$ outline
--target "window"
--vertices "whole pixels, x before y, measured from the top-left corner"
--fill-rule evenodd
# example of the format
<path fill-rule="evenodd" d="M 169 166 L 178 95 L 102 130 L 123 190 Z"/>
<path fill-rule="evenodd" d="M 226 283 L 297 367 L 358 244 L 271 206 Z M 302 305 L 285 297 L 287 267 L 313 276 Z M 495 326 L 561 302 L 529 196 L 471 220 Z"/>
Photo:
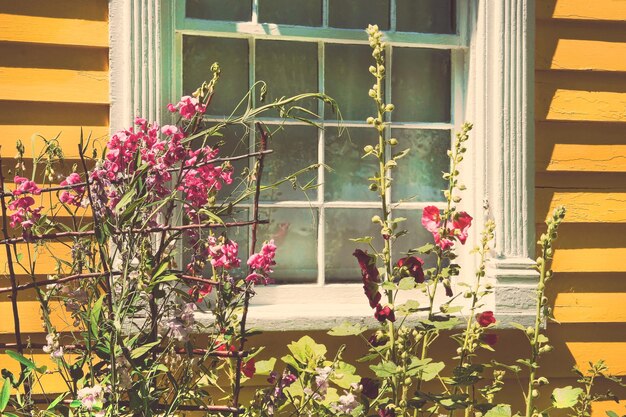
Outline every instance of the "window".
<path fill-rule="evenodd" d="M 368 173 L 354 170 L 362 143 L 371 134 L 363 122 L 371 106 L 365 94 L 372 81 L 366 69 L 371 64 L 364 26 L 375 21 L 388 35 L 386 100 L 396 104 L 388 134 L 410 143 L 414 150 L 410 164 L 406 160 L 391 195 L 398 216 L 407 217 L 414 231 L 422 206 L 439 201 L 439 172 L 447 167 L 446 151 L 453 131 L 466 119 L 475 122 L 473 157 L 465 167 L 467 180 L 474 192 L 466 208 L 476 215 L 478 225 L 483 200 L 488 198 L 499 230 L 497 256 L 490 270 L 495 283 L 520 295 L 517 280 L 533 278 L 529 260 L 534 239 L 527 226 L 532 223 L 532 163 L 525 159 L 532 149 L 532 87 L 532 50 L 532 31 L 525 30 L 533 18 L 532 2 L 447 0 L 232 0 L 147 1 L 138 6 L 115 0 L 111 3 L 112 104 L 112 129 L 137 112 L 160 120 L 164 104 L 189 90 L 207 75 L 201 70 L 219 59 L 224 73 L 208 121 L 222 118 L 256 79 L 269 82 L 269 99 L 306 90 L 326 92 L 338 100 L 351 138 L 337 138 L 335 118 L 316 107 L 327 129 L 318 131 L 303 124 L 289 123 L 276 133 L 273 175 L 280 176 L 292 171 L 291 160 L 304 165 L 321 162 L 334 166 L 335 172 L 316 171 L 321 187 L 304 194 L 285 187 L 266 197 L 262 207 L 272 222 L 264 236 L 284 240 L 275 279 L 283 284 L 259 294 L 256 302 L 266 308 L 253 313 L 253 317 L 276 317 L 276 303 L 298 305 L 298 319 L 287 318 L 294 327 L 311 325 L 311 315 L 329 316 L 327 309 L 301 307 L 306 304 L 331 303 L 335 316 L 370 314 L 362 300 L 358 273 L 348 238 L 369 234 L 370 219 L 376 204 L 361 181 Z M 502 307 L 516 314 L 525 308 L 509 299 Z M 424 238 L 416 236 L 395 247 L 401 252 Z M 237 132 L 244 150 L 255 142 L 252 137 Z M 278 119 L 266 118 L 264 122 L 278 130 Z M 505 299 L 509 291 L 499 290 Z"/>

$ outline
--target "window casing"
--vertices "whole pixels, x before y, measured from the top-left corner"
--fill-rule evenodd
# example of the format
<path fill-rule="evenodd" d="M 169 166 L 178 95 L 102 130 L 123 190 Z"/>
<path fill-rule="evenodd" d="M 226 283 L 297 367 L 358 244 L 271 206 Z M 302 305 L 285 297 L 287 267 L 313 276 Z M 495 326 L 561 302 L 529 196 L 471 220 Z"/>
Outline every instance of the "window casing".
<path fill-rule="evenodd" d="M 476 216 L 475 236 L 482 225 L 481 212 L 483 200 L 488 199 L 499 230 L 495 259 L 490 268 L 490 277 L 498 289 L 490 302 L 494 310 L 499 308 L 499 299 L 505 300 L 499 315 L 526 316 L 527 308 L 515 300 L 533 284 L 535 278 L 530 263 L 534 237 L 527 226 L 532 226 L 532 161 L 527 159 L 532 153 L 532 102 L 532 52 L 532 2 L 491 2 L 483 0 L 456 0 L 456 34 L 394 32 L 400 23 L 391 19 L 386 41 L 392 45 L 387 57 L 393 74 L 394 48 L 450 50 L 450 119 L 443 122 L 395 122 L 395 128 L 452 132 L 466 119 L 474 122 L 472 156 L 465 169 L 466 182 L 474 192 L 465 198 L 465 208 Z M 258 23 L 259 5 L 254 0 L 249 22 L 211 21 L 187 17 L 181 1 L 145 0 L 141 5 L 115 0 L 111 3 L 112 129 L 123 126 L 134 114 L 143 114 L 155 119 L 163 119 L 162 106 L 184 92 L 180 75 L 184 72 L 182 53 L 185 36 L 246 39 L 249 45 L 258 42 L 315 42 L 318 50 L 318 89 L 324 91 L 324 45 L 367 45 L 363 30 L 332 28 L 330 15 L 322 14 L 320 28 Z M 265 328 L 322 328 L 341 317 L 359 318 L 372 315 L 363 300 L 360 284 L 330 284 L 324 268 L 320 268 L 314 282 L 261 289 L 256 299 L 260 309 L 253 314 Z M 364 210 L 375 207 L 375 202 L 325 201 L 323 188 L 312 204 L 319 212 L 320 225 L 325 221 L 326 211 L 343 210 L 357 206 Z M 284 209 L 311 206 L 305 201 L 269 201 L 263 206 Z M 317 229 L 316 263 L 326 262 L 323 228 Z M 402 208 L 415 212 L 431 201 L 404 202 Z M 318 132 L 318 149 L 320 162 L 324 162 L 324 132 Z M 461 259 L 469 275 L 473 268 L 472 258 Z M 357 128 L 365 125 L 361 120 L 347 120 L 346 125 Z M 255 80 L 254 65 L 248 69 L 248 82 Z M 254 62 L 254 48 L 248 48 L 248 62 Z M 390 0 L 392 15 L 401 0 Z M 387 100 L 401 106 L 394 98 L 392 85 Z M 414 219 L 407 227 L 412 230 L 420 228 Z M 323 183 L 329 181 L 321 169 L 318 174 Z M 345 247 L 352 249 L 350 243 L 345 235 Z M 281 0 L 265 0 L 280 5 Z M 330 0 L 323 0 L 322 4 L 327 7 Z"/>

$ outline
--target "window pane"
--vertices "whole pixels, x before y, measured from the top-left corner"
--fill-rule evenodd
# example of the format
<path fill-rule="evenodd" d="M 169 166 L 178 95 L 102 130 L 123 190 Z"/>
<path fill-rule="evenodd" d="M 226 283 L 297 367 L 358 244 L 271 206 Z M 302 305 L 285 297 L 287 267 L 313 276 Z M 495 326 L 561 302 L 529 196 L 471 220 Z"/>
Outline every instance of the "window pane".
<path fill-rule="evenodd" d="M 243 155 L 249 153 L 249 135 L 247 127 L 242 125 L 229 125 L 220 130 L 221 137 L 217 136 L 208 138 L 206 144 L 214 147 L 219 145 L 219 157 L 229 157 Z M 231 163 L 233 167 L 233 181 L 231 185 L 224 184 L 218 195 L 222 202 L 231 196 L 235 197 L 244 191 L 246 186 L 245 176 L 247 176 L 247 171 L 249 159 L 235 160 Z M 206 124 L 207 128 L 215 124 Z M 201 146 L 201 141 L 196 143 Z"/>
<path fill-rule="evenodd" d="M 326 44 L 325 49 L 325 93 L 337 101 L 344 120 L 364 120 L 368 117 L 375 114 L 375 106 L 368 94 L 369 90 L 376 81 L 367 69 L 371 64 L 372 60 L 370 47 L 366 45 L 356 45 Z M 325 117 L 329 119 L 335 117 L 327 108 Z"/>
<path fill-rule="evenodd" d="M 186 5 L 186 16 L 192 18 L 215 20 L 236 21 L 250 21 L 252 13 L 252 0 L 187 0 Z"/>
<path fill-rule="evenodd" d="M 308 26 L 320 26 L 322 23 L 322 0 L 259 0 L 259 22 L 264 23 L 271 23 Z"/>
<path fill-rule="evenodd" d="M 380 214 L 380 210 L 374 209 L 325 209 L 325 254 L 326 266 L 325 279 L 327 283 L 348 282 L 360 282 L 362 278 L 356 258 L 352 254 L 356 248 L 367 250 L 369 246 L 362 243 L 354 243 L 348 239 L 369 236 L 374 236 L 374 246 L 379 247 L 383 244 L 379 226 L 371 222 L 371 218 L 375 215 Z"/>
<path fill-rule="evenodd" d="M 392 82 L 392 103 L 396 106 L 396 110 L 391 114 L 394 121 L 440 122 L 450 122 L 451 93 L 450 50 L 401 48 L 393 48 Z"/>
<path fill-rule="evenodd" d="M 368 179 L 376 173 L 378 166 L 376 158 L 372 156 L 362 159 L 364 145 L 373 145 L 377 144 L 377 132 L 372 128 L 351 128 L 344 130 L 340 137 L 338 127 L 327 127 L 325 139 L 325 163 L 334 171 L 325 173 L 325 200 L 332 201 L 374 201 L 378 199 L 378 194 L 368 189 L 369 183 Z"/>
<path fill-rule="evenodd" d="M 289 176 L 297 171 L 317 163 L 318 133 L 317 128 L 310 126 L 293 126 L 283 125 L 282 127 L 274 126 L 267 126 L 273 133 L 269 145 L 273 152 L 265 160 L 265 168 L 262 182 L 265 186 L 272 184 Z M 286 182 L 277 188 L 263 191 L 260 198 L 264 201 L 305 200 L 317 200 L 317 192 L 316 188 L 311 189 L 304 192 L 299 188 L 294 189 L 292 182 Z M 297 184 L 302 187 L 311 181 L 316 185 L 317 169 L 313 169 L 297 177 Z"/>
<path fill-rule="evenodd" d="M 256 81 L 266 81 L 268 88 L 266 101 L 270 102 L 281 97 L 289 97 L 306 92 L 318 92 L 318 65 L 317 61 L 318 47 L 316 43 L 310 43 L 283 41 L 269 41 L 259 40 L 256 44 Z M 297 104 L 316 113 L 318 109 L 316 99 Z M 270 116 L 278 116 L 277 112 Z M 310 116 L 302 113 L 302 116 Z"/>
<path fill-rule="evenodd" d="M 271 224 L 259 226 L 260 238 L 258 248 L 264 240 L 273 239 L 277 245 L 276 258 L 276 265 L 272 276 L 276 282 L 281 284 L 292 283 L 304 283 L 317 282 L 317 245 L 318 213 L 316 209 L 302 209 L 280 208 L 271 209 L 263 208 L 260 212 L 261 219 L 269 219 Z"/>
<path fill-rule="evenodd" d="M 397 30 L 408 32 L 443 33 L 450 34 L 455 32 L 455 4 L 454 0 L 397 0 Z"/>
<path fill-rule="evenodd" d="M 342 28 L 361 29 L 365 30 L 369 24 L 377 24 L 381 30 L 388 30 L 390 21 L 389 0 L 330 0 L 329 7 L 329 25 L 332 27 Z"/>
<path fill-rule="evenodd" d="M 232 111 L 249 89 L 248 50 L 248 41 L 244 39 L 236 39 L 184 36 L 183 41 L 183 89 L 185 94 L 191 94 L 205 81 L 211 79 L 210 66 L 215 62 L 219 62 L 222 72 L 215 94 L 207 113 L 211 115 L 230 115 Z M 240 114 L 245 110 L 241 109 Z"/>
<path fill-rule="evenodd" d="M 394 242 L 393 251 L 393 258 L 394 262 L 403 257 L 405 257 L 408 251 L 422 246 L 427 243 L 432 243 L 433 239 L 432 235 L 422 227 L 421 222 L 422 214 L 422 210 L 405 210 L 396 209 L 392 211 L 393 218 L 398 218 L 402 217 L 407 219 L 406 221 L 399 223 L 398 230 L 408 230 L 407 234 L 399 238 Z M 418 257 L 425 261 L 424 268 L 430 268 L 436 266 L 436 257 L 434 254 L 428 255 L 417 254 Z"/>
<path fill-rule="evenodd" d="M 446 130 L 393 129 L 391 134 L 399 140 L 398 149 L 412 148 L 409 154 L 400 160 L 394 175 L 395 180 L 392 184 L 392 200 L 397 201 L 401 200 L 429 202 L 436 201 L 443 201 L 442 191 L 446 184 L 442 177 L 442 172 L 449 171 L 449 160 L 447 156 L 447 151 L 450 147 L 450 132 Z"/>

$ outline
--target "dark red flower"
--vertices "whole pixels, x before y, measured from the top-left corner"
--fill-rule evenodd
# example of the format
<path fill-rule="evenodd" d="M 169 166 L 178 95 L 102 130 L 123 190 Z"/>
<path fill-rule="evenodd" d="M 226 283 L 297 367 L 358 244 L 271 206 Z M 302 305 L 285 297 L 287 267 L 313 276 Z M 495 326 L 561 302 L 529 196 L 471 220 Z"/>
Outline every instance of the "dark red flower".
<path fill-rule="evenodd" d="M 246 377 L 251 378 L 253 377 L 256 371 L 254 358 L 252 358 L 243 364 L 242 368 L 242 372 Z"/>
<path fill-rule="evenodd" d="M 383 408 L 380 408 L 378 411 L 378 416 L 381 417 L 395 417 L 395 410 L 391 408 L 385 408 L 387 407 Z"/>
<path fill-rule="evenodd" d="M 375 317 L 379 322 L 383 323 L 387 320 L 394 322 L 396 320 L 394 311 L 388 306 L 383 307 L 379 304 L 377 305 L 376 306 L 376 310 L 374 315 Z"/>
<path fill-rule="evenodd" d="M 212 285 L 210 284 L 203 284 L 205 285 L 195 286 L 191 287 L 188 291 L 188 294 L 194 299 L 196 303 L 198 303 L 202 301 L 204 297 L 212 292 Z"/>
<path fill-rule="evenodd" d="M 494 317 L 494 313 L 491 311 L 485 311 L 476 315 L 476 319 L 480 326 L 482 327 L 486 327 L 492 324 L 496 323 L 496 318 Z"/>
<path fill-rule="evenodd" d="M 362 395 L 370 399 L 374 399 L 378 396 L 379 392 L 380 382 L 369 378 L 361 378 L 360 384 L 362 387 L 362 392 L 361 390 Z"/>
<path fill-rule="evenodd" d="M 404 258 L 400 258 L 397 262 L 397 266 L 401 271 L 401 276 L 403 277 L 410 276 L 414 278 L 417 283 L 424 283 L 424 274 L 423 269 L 424 261 L 416 256 L 408 256 Z"/>
<path fill-rule="evenodd" d="M 498 335 L 493 333 L 487 333 L 489 334 L 484 334 L 481 336 L 481 340 L 488 345 L 493 347 L 497 344 L 498 340 Z"/>
<path fill-rule="evenodd" d="M 374 347 L 378 347 L 383 346 L 387 343 L 388 339 L 388 338 L 381 333 L 376 332 L 378 333 L 374 333 L 368 340 L 368 343 Z"/>
<path fill-rule="evenodd" d="M 364 291 L 369 301 L 371 307 L 374 309 L 381 299 L 381 295 L 378 290 L 378 284 L 380 281 L 380 277 L 376 266 L 375 257 L 360 249 L 356 249 L 352 256 L 356 257 L 361 269 Z"/>

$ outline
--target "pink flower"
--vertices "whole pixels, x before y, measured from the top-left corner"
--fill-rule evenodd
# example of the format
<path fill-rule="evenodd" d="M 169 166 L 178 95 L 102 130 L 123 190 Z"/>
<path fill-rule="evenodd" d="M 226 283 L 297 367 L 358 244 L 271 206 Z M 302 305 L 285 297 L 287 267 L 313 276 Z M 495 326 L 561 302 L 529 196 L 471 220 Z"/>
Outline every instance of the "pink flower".
<path fill-rule="evenodd" d="M 382 323 L 383 323 L 387 320 L 394 322 L 396 320 L 394 311 L 388 306 L 382 307 L 379 303 L 376 307 L 376 310 L 374 315 L 377 320 Z"/>
<path fill-rule="evenodd" d="M 240 260 L 238 257 L 238 244 L 223 237 L 217 239 L 213 236 L 210 236 L 208 240 L 209 245 L 208 248 L 208 254 L 212 267 L 219 268 L 221 267 L 227 269 L 235 268 L 240 266 Z"/>
<path fill-rule="evenodd" d="M 260 252 L 254 254 L 248 259 L 247 263 L 252 269 L 259 270 L 265 273 L 269 273 L 273 272 L 272 268 L 275 264 L 274 258 L 275 258 L 276 247 L 273 240 L 268 241 L 270 242 L 265 242 L 262 247 Z"/>
<path fill-rule="evenodd" d="M 28 178 L 17 176 L 14 177 L 14 181 L 17 186 L 16 190 L 12 192 L 14 196 L 17 196 L 26 193 L 30 193 L 36 195 L 41 194 L 41 189 L 37 186 L 35 182 L 27 179 Z"/>
<path fill-rule="evenodd" d="M 171 125 L 165 125 L 161 128 L 161 132 L 165 135 L 168 136 L 172 136 L 177 133 L 178 133 L 179 130 L 178 127 Z"/>
<path fill-rule="evenodd" d="M 491 325 L 492 324 L 496 323 L 496 318 L 494 317 L 494 313 L 491 311 L 485 311 L 481 313 L 476 315 L 476 319 L 480 326 L 483 327 L 487 327 Z"/>
<path fill-rule="evenodd" d="M 72 187 L 72 191 L 64 191 L 60 194 L 59 198 L 62 203 L 73 205 L 78 207 L 82 205 L 85 188 L 84 186 L 79 186 L 75 187 Z M 64 180 L 59 184 L 62 186 L 66 186 L 71 185 L 78 184 L 82 182 L 80 175 L 76 173 L 72 173 Z"/>
<path fill-rule="evenodd" d="M 380 283 L 380 279 L 377 267 L 376 268 L 375 257 L 360 249 L 356 249 L 352 255 L 356 257 L 361 269 L 364 292 L 369 301 L 371 308 L 375 308 L 381 299 L 381 295 L 378 289 L 378 284 Z"/>
<path fill-rule="evenodd" d="M 465 212 L 460 212 L 455 215 L 453 222 L 453 228 L 457 236 L 459 241 L 464 245 L 468 236 L 468 230 L 471 225 L 473 219 L 470 215 Z"/>
<path fill-rule="evenodd" d="M 176 105 L 168 104 L 167 108 L 171 113 L 178 112 L 184 119 L 189 120 L 197 114 L 204 114 L 206 110 L 206 106 L 199 103 L 195 97 L 187 96 L 183 96 L 180 100 Z"/>
<path fill-rule="evenodd" d="M 422 221 L 421 219 L 422 224 L 425 229 L 433 234 L 437 233 L 440 225 L 441 220 L 440 215 L 440 211 L 437 207 L 433 206 L 428 206 L 423 209 L 422 217 Z"/>

